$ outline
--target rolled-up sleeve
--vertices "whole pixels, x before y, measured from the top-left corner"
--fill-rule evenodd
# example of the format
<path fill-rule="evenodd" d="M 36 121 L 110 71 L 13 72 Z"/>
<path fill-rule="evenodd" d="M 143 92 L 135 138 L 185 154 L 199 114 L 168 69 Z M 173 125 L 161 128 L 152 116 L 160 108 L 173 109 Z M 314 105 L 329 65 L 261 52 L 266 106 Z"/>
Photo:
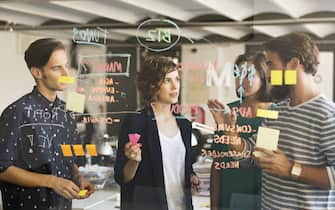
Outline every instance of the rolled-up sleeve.
<path fill-rule="evenodd" d="M 333 114 L 333 115 L 324 120 L 322 125 L 321 132 L 321 141 L 320 149 L 321 151 L 324 155 L 326 159 L 327 163 L 326 167 L 329 179 L 329 181 L 331 189 L 335 189 L 335 114 Z"/>
<path fill-rule="evenodd" d="M 19 117 L 15 107 L 11 106 L 10 105 L 2 114 L 0 120 L 0 173 L 4 172 L 6 169 L 14 164 L 16 157 L 16 153 L 17 141 L 19 137 L 20 130 L 19 125 L 20 127 Z"/>

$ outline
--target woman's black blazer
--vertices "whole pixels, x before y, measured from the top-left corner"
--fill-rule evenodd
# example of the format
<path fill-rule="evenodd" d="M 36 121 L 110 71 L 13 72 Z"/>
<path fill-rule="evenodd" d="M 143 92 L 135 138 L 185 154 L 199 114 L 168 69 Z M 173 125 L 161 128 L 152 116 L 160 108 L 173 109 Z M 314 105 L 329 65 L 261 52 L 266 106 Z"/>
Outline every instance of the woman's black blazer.
<path fill-rule="evenodd" d="M 147 107 L 138 114 L 130 114 L 126 116 L 120 130 L 118 141 L 118 147 L 116 161 L 114 171 L 114 175 L 116 182 L 120 185 L 121 191 L 121 210 L 168 210 L 167 201 L 165 190 L 164 177 L 162 161 L 162 155 L 158 131 L 157 125 L 151 107 Z M 185 186 L 184 186 L 186 210 L 193 210 L 190 177 L 193 172 L 191 157 L 191 123 L 185 118 L 178 116 L 176 116 L 177 123 L 180 129 L 182 138 L 186 149 L 185 162 Z M 126 183 L 123 180 L 123 169 L 128 159 L 124 154 L 124 145 L 129 142 L 128 135 L 131 133 L 137 133 L 141 135 L 139 142 L 142 144 L 142 160 L 140 163 L 135 176 L 130 182 Z"/>

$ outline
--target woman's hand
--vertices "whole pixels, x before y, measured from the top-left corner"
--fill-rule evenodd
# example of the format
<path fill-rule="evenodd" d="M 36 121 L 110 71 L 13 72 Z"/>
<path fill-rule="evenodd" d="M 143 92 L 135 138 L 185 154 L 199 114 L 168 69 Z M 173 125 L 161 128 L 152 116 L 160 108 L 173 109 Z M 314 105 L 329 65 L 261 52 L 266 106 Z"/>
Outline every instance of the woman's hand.
<path fill-rule="evenodd" d="M 192 194 L 194 194 L 198 192 L 199 192 L 199 189 L 200 191 L 202 184 L 202 180 L 201 182 L 200 178 L 193 174 L 191 176 L 191 188 Z"/>
<path fill-rule="evenodd" d="M 125 183 L 129 182 L 130 181 L 134 178 L 138 167 L 142 159 L 141 156 L 141 147 L 142 145 L 140 143 L 134 144 L 130 142 L 126 144 L 125 147 L 124 153 L 128 160 L 126 164 L 123 169 L 123 175 L 124 175 L 123 179 Z"/>
<path fill-rule="evenodd" d="M 236 113 L 232 112 L 227 105 L 222 104 L 221 102 L 215 99 L 211 100 L 208 100 L 208 107 L 210 108 L 210 112 L 211 112 L 217 125 L 221 125 L 226 124 L 231 125 L 235 125 L 236 123 L 237 118 Z"/>
<path fill-rule="evenodd" d="M 141 147 L 142 145 L 138 143 L 137 144 L 133 144 L 130 142 L 125 145 L 125 155 L 129 160 L 133 160 L 137 162 L 141 162 Z"/>

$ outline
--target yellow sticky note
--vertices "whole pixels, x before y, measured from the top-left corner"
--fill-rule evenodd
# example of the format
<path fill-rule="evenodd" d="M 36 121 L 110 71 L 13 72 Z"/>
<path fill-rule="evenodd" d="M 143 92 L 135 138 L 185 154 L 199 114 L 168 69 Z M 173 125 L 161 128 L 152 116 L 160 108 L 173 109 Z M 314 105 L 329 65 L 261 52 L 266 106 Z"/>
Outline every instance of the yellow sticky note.
<path fill-rule="evenodd" d="M 70 92 L 69 94 L 68 92 L 66 103 L 66 109 L 69 110 L 80 113 L 82 113 L 84 112 L 85 96 L 86 95 L 79 94 L 75 92 Z"/>
<path fill-rule="evenodd" d="M 271 110 L 261 109 L 257 109 L 257 111 L 256 116 L 259 117 L 274 119 L 278 119 L 278 115 L 279 115 L 278 111 Z"/>
<path fill-rule="evenodd" d="M 73 77 L 67 76 L 61 76 L 60 75 L 59 80 L 60 83 L 71 84 L 75 82 L 75 79 Z"/>
<path fill-rule="evenodd" d="M 72 154 L 71 146 L 69 145 L 61 145 L 62 152 L 64 157 L 70 157 L 74 154 Z"/>
<path fill-rule="evenodd" d="M 87 152 L 90 156 L 97 156 L 97 154 L 96 145 L 92 144 L 86 144 L 86 148 Z"/>
<path fill-rule="evenodd" d="M 296 70 L 285 70 L 285 85 L 296 85 L 297 81 L 297 74 Z"/>
<path fill-rule="evenodd" d="M 273 151 L 276 151 L 277 149 L 279 138 L 279 136 L 280 130 L 264 127 L 259 127 L 258 130 L 257 136 L 256 147 L 258 147 Z M 254 152 L 254 154 L 257 158 L 257 156 L 263 156 L 259 153 Z"/>
<path fill-rule="evenodd" d="M 89 190 L 79 190 L 81 191 L 77 194 L 80 196 L 81 196 L 81 197 L 86 195 L 88 191 Z"/>
<path fill-rule="evenodd" d="M 74 145 L 73 146 L 74 152 L 76 156 L 85 156 L 85 153 L 82 145 L 78 144 Z"/>
<path fill-rule="evenodd" d="M 271 70 L 271 85 L 282 85 L 283 83 L 283 75 L 282 70 Z"/>

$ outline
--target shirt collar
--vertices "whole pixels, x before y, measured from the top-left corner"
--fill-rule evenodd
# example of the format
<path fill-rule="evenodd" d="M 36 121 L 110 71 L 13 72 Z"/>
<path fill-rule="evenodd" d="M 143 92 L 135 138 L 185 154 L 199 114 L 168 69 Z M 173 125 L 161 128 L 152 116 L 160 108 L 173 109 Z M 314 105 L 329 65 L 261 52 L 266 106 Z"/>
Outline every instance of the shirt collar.
<path fill-rule="evenodd" d="M 43 105 L 43 106 L 48 107 L 51 109 L 54 107 L 56 107 L 60 105 L 61 105 L 61 101 L 57 95 L 56 98 L 54 102 L 49 101 L 48 99 L 39 92 L 36 86 L 35 85 L 32 91 L 32 96 L 37 99 L 37 101 Z"/>

